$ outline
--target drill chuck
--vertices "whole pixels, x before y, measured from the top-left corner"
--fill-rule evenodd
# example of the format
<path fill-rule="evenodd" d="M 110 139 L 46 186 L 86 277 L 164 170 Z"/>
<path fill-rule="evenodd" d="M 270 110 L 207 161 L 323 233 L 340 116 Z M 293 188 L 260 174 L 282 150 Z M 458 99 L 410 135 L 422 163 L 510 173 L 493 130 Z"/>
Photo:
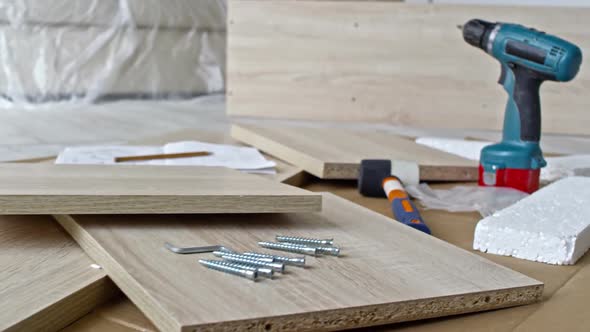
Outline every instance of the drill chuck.
<path fill-rule="evenodd" d="M 471 45 L 482 49 L 487 52 L 487 42 L 491 33 L 496 25 L 497 24 L 478 19 L 472 19 L 466 23 L 463 27 L 463 37 L 466 42 Z"/>

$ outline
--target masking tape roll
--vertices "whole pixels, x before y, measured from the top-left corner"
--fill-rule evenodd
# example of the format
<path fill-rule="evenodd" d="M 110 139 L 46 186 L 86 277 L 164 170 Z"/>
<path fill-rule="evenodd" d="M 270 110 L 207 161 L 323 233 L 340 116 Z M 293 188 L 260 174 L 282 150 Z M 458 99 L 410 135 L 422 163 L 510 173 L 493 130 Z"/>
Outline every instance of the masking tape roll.
<path fill-rule="evenodd" d="M 397 177 L 401 180 L 404 185 L 414 185 L 419 184 L 420 177 L 419 176 L 419 167 L 417 163 L 412 161 L 396 160 L 391 160 L 391 174 Z"/>

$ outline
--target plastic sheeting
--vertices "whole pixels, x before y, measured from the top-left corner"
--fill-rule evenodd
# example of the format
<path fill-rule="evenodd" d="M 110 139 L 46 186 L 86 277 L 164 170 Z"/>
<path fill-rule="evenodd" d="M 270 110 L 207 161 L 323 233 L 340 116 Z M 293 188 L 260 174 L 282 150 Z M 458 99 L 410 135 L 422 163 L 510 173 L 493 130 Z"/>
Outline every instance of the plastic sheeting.
<path fill-rule="evenodd" d="M 225 0 L 0 0 L 0 107 L 36 107 L 48 102 L 60 101 L 80 103 L 89 103 L 101 100 L 132 98 L 185 98 L 224 91 L 225 59 L 225 25 L 227 9 Z"/>
<path fill-rule="evenodd" d="M 411 196 L 420 200 L 422 205 L 427 209 L 438 209 L 453 212 L 463 212 L 478 211 L 484 217 L 488 216 L 511 205 L 528 196 L 528 194 L 512 188 L 498 187 L 462 186 L 456 186 L 450 189 L 432 189 L 425 183 L 417 185 L 406 186 L 406 189 Z"/>

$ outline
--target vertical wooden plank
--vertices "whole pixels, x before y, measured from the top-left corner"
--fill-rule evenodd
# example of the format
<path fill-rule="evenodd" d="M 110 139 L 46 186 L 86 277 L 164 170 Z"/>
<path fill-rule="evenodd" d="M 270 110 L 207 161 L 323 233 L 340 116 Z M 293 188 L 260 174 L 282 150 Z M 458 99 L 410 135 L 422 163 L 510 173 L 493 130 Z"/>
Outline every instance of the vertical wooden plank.
<path fill-rule="evenodd" d="M 422 127 L 500 129 L 507 96 L 497 82 L 501 66 L 491 57 L 465 43 L 457 26 L 473 18 L 519 23 L 545 30 L 578 44 L 585 53 L 590 53 L 590 31 L 579 26 L 590 19 L 590 8 L 546 8 L 487 6 L 415 5 L 376 1 L 296 1 L 230 0 L 228 34 L 228 111 L 231 116 L 239 116 L 342 121 L 365 121 Z M 575 81 L 568 83 L 545 83 L 542 89 L 543 129 L 546 133 L 590 134 L 586 124 L 590 119 L 590 97 L 585 93 L 590 87 L 590 70 L 584 65 Z"/>

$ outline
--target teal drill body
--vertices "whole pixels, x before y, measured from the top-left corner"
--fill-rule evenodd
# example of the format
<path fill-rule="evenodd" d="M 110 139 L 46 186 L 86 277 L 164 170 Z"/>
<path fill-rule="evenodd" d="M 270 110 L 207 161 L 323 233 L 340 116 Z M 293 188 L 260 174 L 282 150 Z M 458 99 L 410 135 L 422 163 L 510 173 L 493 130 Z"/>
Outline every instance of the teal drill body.
<path fill-rule="evenodd" d="M 463 27 L 463 35 L 467 42 L 482 49 L 500 62 L 501 72 L 499 82 L 508 94 L 508 99 L 504 118 L 503 137 L 501 142 L 486 147 L 482 150 L 480 160 L 480 185 L 503 186 L 512 187 L 529 193 L 538 189 L 540 168 L 546 165 L 540 146 L 541 126 L 541 112 L 539 90 L 542 83 L 546 80 L 564 82 L 572 80 L 578 72 L 582 61 L 582 53 L 579 47 L 560 38 L 518 24 L 492 23 L 480 20 L 471 20 Z"/>

